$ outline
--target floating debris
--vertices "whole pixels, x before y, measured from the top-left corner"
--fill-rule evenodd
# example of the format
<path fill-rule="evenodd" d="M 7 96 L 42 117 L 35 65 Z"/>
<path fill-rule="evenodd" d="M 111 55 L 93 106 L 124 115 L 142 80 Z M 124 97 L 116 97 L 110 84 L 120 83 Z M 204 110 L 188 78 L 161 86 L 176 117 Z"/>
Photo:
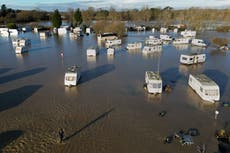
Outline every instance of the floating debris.
<path fill-rule="evenodd" d="M 194 144 L 192 137 L 189 135 L 183 135 L 180 141 L 181 144 L 184 145 L 190 145 Z"/>
<path fill-rule="evenodd" d="M 168 112 L 164 110 L 164 111 L 159 112 L 159 114 L 157 114 L 161 117 L 164 117 L 167 113 Z"/>
<path fill-rule="evenodd" d="M 165 85 L 164 87 L 164 91 L 168 93 L 170 93 L 172 91 L 172 87 L 169 85 Z"/>
<path fill-rule="evenodd" d="M 191 136 L 199 136 L 200 134 L 198 129 L 194 128 L 190 128 L 189 130 L 188 128 L 187 134 Z"/>
<path fill-rule="evenodd" d="M 230 102 L 223 102 L 222 105 L 224 107 L 230 107 Z"/>
<path fill-rule="evenodd" d="M 205 153 L 206 151 L 206 145 L 204 144 L 201 146 L 198 145 L 197 147 L 197 151 L 200 153 Z"/>
<path fill-rule="evenodd" d="M 173 139 L 173 136 L 167 136 L 164 140 L 164 144 L 172 143 Z"/>

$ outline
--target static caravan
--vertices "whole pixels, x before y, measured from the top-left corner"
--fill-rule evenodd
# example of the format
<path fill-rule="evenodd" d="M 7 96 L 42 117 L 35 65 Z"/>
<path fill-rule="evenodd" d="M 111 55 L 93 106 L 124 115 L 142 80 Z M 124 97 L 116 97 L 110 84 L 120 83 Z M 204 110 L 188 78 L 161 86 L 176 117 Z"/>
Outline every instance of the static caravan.
<path fill-rule="evenodd" d="M 86 28 L 86 34 L 91 34 L 91 28 Z"/>
<path fill-rule="evenodd" d="M 192 39 L 192 40 L 191 44 L 195 46 L 204 47 L 206 47 L 207 46 L 202 39 Z"/>
<path fill-rule="evenodd" d="M 81 28 L 80 27 L 76 27 L 73 29 L 73 33 L 77 34 L 77 36 L 80 36 L 78 37 L 83 36 L 83 33 Z"/>
<path fill-rule="evenodd" d="M 172 37 L 168 35 L 160 35 L 160 39 L 164 41 L 171 41 L 172 39 Z"/>
<path fill-rule="evenodd" d="M 143 53 L 147 53 L 160 52 L 162 51 L 162 46 L 160 45 L 156 45 L 158 46 L 144 46 L 143 50 L 142 51 Z"/>
<path fill-rule="evenodd" d="M 162 40 L 154 37 L 153 35 L 152 37 L 150 37 L 145 40 L 145 44 L 148 45 L 161 45 L 162 44 Z"/>
<path fill-rule="evenodd" d="M 158 93 L 162 93 L 162 80 L 160 75 L 158 75 L 160 74 L 152 71 L 146 71 L 145 74 L 145 82 L 147 85 L 147 86 L 148 93 L 156 94 Z"/>
<path fill-rule="evenodd" d="M 219 101 L 220 97 L 220 91 L 219 87 L 215 82 L 205 75 L 203 74 L 194 75 L 190 74 L 188 83 L 191 88 L 204 100 L 212 102 Z"/>
<path fill-rule="evenodd" d="M 69 35 L 71 39 L 77 39 L 78 37 L 78 35 L 76 33 L 70 32 Z"/>
<path fill-rule="evenodd" d="M 87 56 L 96 56 L 98 54 L 98 50 L 95 48 L 90 48 L 88 49 L 87 50 Z"/>
<path fill-rule="evenodd" d="M 195 54 L 187 55 L 181 54 L 180 59 L 180 63 L 185 64 L 189 64 L 187 65 L 192 64 L 202 63 L 205 62 L 206 58 L 206 54 Z"/>
<path fill-rule="evenodd" d="M 10 35 L 8 31 L 1 31 L 1 36 L 5 37 L 9 37 L 9 35 Z"/>
<path fill-rule="evenodd" d="M 67 29 L 65 28 L 58 28 L 57 31 L 59 35 L 63 35 L 67 33 Z"/>
<path fill-rule="evenodd" d="M 9 29 L 10 36 L 18 36 L 18 30 L 16 29 Z"/>
<path fill-rule="evenodd" d="M 15 49 L 15 53 L 18 54 L 20 54 L 28 51 L 28 48 L 25 46 L 17 46 Z"/>
<path fill-rule="evenodd" d="M 167 33 L 167 30 L 169 29 L 162 27 L 160 29 L 160 33 Z"/>
<path fill-rule="evenodd" d="M 45 32 L 40 32 L 39 35 L 40 37 L 45 38 L 51 36 L 51 35 L 50 31 L 43 31 Z"/>
<path fill-rule="evenodd" d="M 182 31 L 181 34 L 183 37 L 195 37 L 196 35 L 196 31 L 186 30 L 184 31 Z"/>
<path fill-rule="evenodd" d="M 176 45 L 176 44 L 180 45 L 178 44 L 189 44 L 189 38 L 176 38 L 175 41 L 174 39 L 172 43 Z"/>
<path fill-rule="evenodd" d="M 141 49 L 142 48 L 142 44 L 140 41 L 139 43 L 137 42 L 133 43 L 128 43 L 126 48 L 129 50 L 131 50 L 134 49 L 132 50 L 137 49 Z"/>
<path fill-rule="evenodd" d="M 102 41 L 111 40 L 118 39 L 117 34 L 113 33 L 104 33 L 102 34 L 98 34 L 97 37 L 98 41 Z"/>
<path fill-rule="evenodd" d="M 121 45 L 121 39 L 116 39 L 112 40 L 107 40 L 105 44 L 107 48 L 108 47 L 117 45 Z"/>
<path fill-rule="evenodd" d="M 115 51 L 115 49 L 113 48 L 108 48 L 107 51 L 107 55 L 110 56 L 114 55 Z"/>
<path fill-rule="evenodd" d="M 19 46 L 26 46 L 27 47 L 31 45 L 31 43 L 30 39 L 20 39 L 19 44 Z"/>
<path fill-rule="evenodd" d="M 78 81 L 80 78 L 80 67 L 78 66 L 73 66 L 69 68 L 68 68 L 66 73 L 65 74 L 64 81 L 64 85 L 67 86 L 71 87 L 72 86 L 76 86 Z"/>

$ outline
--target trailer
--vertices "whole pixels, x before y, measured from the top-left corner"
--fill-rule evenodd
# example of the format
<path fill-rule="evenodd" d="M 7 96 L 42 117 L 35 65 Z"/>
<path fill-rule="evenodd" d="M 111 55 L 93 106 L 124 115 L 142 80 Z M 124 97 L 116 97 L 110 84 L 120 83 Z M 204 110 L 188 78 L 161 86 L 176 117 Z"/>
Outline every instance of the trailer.
<path fill-rule="evenodd" d="M 180 56 L 180 63 L 183 64 L 188 64 L 188 65 L 192 64 L 196 64 L 205 62 L 206 58 L 206 54 L 192 54 L 188 55 L 182 54 Z"/>
<path fill-rule="evenodd" d="M 207 101 L 214 103 L 215 101 L 219 101 L 220 97 L 220 91 L 219 87 L 215 82 L 205 75 L 203 74 L 194 75 L 190 74 L 188 83 L 191 88 L 204 100 Z"/>
<path fill-rule="evenodd" d="M 80 78 L 80 73 L 81 75 L 80 71 L 80 67 L 75 65 L 76 66 L 72 66 L 68 68 L 65 74 L 64 81 L 64 85 L 69 87 L 73 86 L 76 86 L 78 81 Z"/>

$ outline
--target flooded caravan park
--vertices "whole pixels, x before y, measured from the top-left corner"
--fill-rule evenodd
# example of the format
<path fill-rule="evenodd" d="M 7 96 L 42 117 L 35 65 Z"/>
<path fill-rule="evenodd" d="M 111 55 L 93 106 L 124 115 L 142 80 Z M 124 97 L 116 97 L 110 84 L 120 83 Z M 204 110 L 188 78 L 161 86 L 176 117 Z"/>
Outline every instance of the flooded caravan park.
<path fill-rule="evenodd" d="M 145 55 L 140 51 L 125 51 L 126 43 L 138 41 L 143 43 L 146 37 L 153 34 L 149 32 L 130 32 L 122 41 L 122 46 L 115 48 L 115 56 L 107 56 L 106 49 L 102 44 L 98 44 L 95 35 L 91 34 L 78 39 L 71 39 L 68 35 L 60 36 L 52 36 L 42 41 L 37 33 L 27 32 L 18 36 L 31 39 L 31 47 L 28 53 L 16 55 L 10 38 L 0 37 L 0 152 L 17 152 L 22 153 L 26 152 L 77 153 L 147 153 L 151 152 L 158 153 L 195 153 L 197 145 L 206 144 L 208 153 L 218 152 L 218 142 L 214 135 L 215 131 L 229 124 L 229 108 L 225 108 L 218 104 L 206 104 L 188 85 L 188 73 L 204 73 L 215 81 L 220 87 L 221 96 L 220 102 L 230 101 L 230 85 L 229 81 L 230 75 L 229 63 L 230 59 L 229 52 L 218 51 L 210 46 L 205 49 L 184 45 L 164 44 L 162 52 Z M 149 95 L 143 88 L 145 70 L 157 70 L 159 64 L 160 73 L 164 84 L 169 84 L 173 90 L 169 93 L 163 92 L 160 96 Z M 199 128 L 200 135 L 192 138 L 195 144 L 190 146 L 183 146 L 176 140 L 169 144 L 164 144 L 164 138 L 176 132 L 190 128 Z M 67 67 L 77 64 L 81 66 L 81 78 L 77 87 L 64 87 L 64 75 Z M 186 66 L 179 63 L 180 53 L 197 52 L 206 53 L 207 59 L 205 63 L 191 66 Z M 209 32 L 198 33 L 198 37 L 210 42 L 214 36 L 230 38 L 230 33 L 219 33 L 208 31 Z M 86 49 L 92 46 L 98 46 L 99 53 L 97 57 L 87 58 Z M 58 128 L 63 128 L 65 132 L 65 141 L 61 145 L 58 141 Z M 220 112 L 217 120 L 213 119 L 215 110 Z M 168 112 L 163 118 L 157 114 L 162 111 Z M 157 32 L 154 36 L 160 36 Z M 60 56 L 63 51 L 64 55 Z"/>

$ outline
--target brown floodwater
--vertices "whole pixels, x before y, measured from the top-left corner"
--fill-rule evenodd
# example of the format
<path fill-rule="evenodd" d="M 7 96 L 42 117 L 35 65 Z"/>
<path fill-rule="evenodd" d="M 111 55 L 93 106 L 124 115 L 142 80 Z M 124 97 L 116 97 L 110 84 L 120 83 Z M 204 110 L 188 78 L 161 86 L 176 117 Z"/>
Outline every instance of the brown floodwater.
<path fill-rule="evenodd" d="M 124 49 L 128 42 L 143 41 L 147 36 L 152 35 L 150 32 L 128 33 L 128 37 L 124 38 L 122 46 L 115 49 L 115 57 L 107 57 L 106 50 L 102 44 L 98 44 L 94 34 L 75 40 L 70 39 L 68 35 L 62 36 L 52 36 L 44 40 L 40 39 L 38 34 L 28 32 L 18 36 L 31 39 L 31 47 L 28 53 L 20 55 L 15 54 L 10 38 L 0 38 L 0 152 L 9 153 L 15 152 L 22 153 L 129 153 L 195 153 L 197 145 L 206 144 L 208 153 L 218 152 L 218 143 L 214 135 L 215 130 L 223 127 L 229 123 L 230 108 L 224 108 L 219 104 L 210 104 L 202 100 L 187 84 L 189 73 L 204 73 L 217 82 L 220 87 L 221 93 L 220 102 L 230 101 L 230 85 L 229 81 L 230 75 L 230 59 L 229 52 L 221 52 L 210 46 L 206 49 L 192 47 L 188 45 L 174 46 L 170 44 L 164 44 L 162 53 L 147 55 L 143 55 L 141 51 L 128 51 Z M 169 84 L 173 89 L 171 93 L 163 93 L 157 96 L 147 94 L 143 87 L 145 70 L 158 70 L 158 64 L 164 85 Z M 190 146 L 182 146 L 177 139 L 168 145 L 163 143 L 164 138 L 180 130 L 186 130 L 190 128 L 197 128 L 201 134 L 193 138 L 195 144 Z M 204 64 L 191 66 L 179 65 L 179 54 L 189 52 L 205 52 L 208 58 Z M 64 76 L 66 68 L 76 64 L 81 66 L 81 78 L 77 87 L 68 88 L 64 86 Z M 230 37 L 230 33 L 218 33 L 210 32 L 199 33 L 198 37 L 210 42 L 213 36 Z M 100 54 L 95 58 L 86 58 L 86 49 L 92 46 L 98 46 Z M 64 143 L 59 144 L 58 133 L 59 128 L 63 128 L 65 132 Z M 214 120 L 214 112 L 217 108 L 220 112 L 218 119 Z M 168 112 L 163 118 L 157 114 L 164 110 Z M 60 52 L 64 52 L 64 57 L 60 56 Z"/>

